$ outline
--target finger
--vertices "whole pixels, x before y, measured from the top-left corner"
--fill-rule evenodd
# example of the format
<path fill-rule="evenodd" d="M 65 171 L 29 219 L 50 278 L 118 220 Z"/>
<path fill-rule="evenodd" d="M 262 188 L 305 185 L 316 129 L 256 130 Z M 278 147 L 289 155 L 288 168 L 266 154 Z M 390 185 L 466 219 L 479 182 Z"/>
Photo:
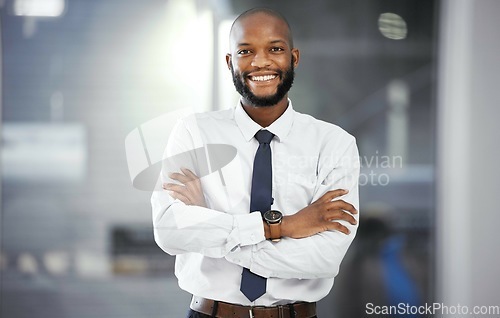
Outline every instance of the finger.
<path fill-rule="evenodd" d="M 179 173 L 170 173 L 169 176 L 172 179 L 180 182 L 184 184 L 185 184 L 192 180 L 191 179 L 183 174 Z"/>
<path fill-rule="evenodd" d="M 201 184 L 200 180 L 193 172 L 186 168 L 181 168 L 182 172 L 189 178 L 189 181 L 185 183 L 184 183 L 187 187 L 193 191 L 197 192 L 201 192 Z"/>
<path fill-rule="evenodd" d="M 345 226 L 340 223 L 336 222 L 332 222 L 327 226 L 329 231 L 330 230 L 338 231 L 347 235 L 351 233 L 351 231 Z"/>
<path fill-rule="evenodd" d="M 175 199 L 177 199 L 181 201 L 187 205 L 192 205 L 192 204 L 188 197 L 185 196 L 179 193 L 173 191 L 169 191 L 169 194 Z"/>
<path fill-rule="evenodd" d="M 190 170 L 186 168 L 181 168 L 181 171 L 188 177 L 192 180 L 194 180 L 199 179 L 197 175 L 195 174 Z"/>
<path fill-rule="evenodd" d="M 337 221 L 342 220 L 348 222 L 353 225 L 355 225 L 357 224 L 357 220 L 350 214 L 344 211 L 340 210 L 337 210 L 333 213 L 328 215 L 327 217 L 328 221 Z"/>
<path fill-rule="evenodd" d="M 319 200 L 321 200 L 321 202 L 327 202 L 332 200 L 337 197 L 344 195 L 348 193 L 348 190 L 342 189 L 335 189 L 337 190 L 332 190 L 325 193 Z"/>
<path fill-rule="evenodd" d="M 166 190 L 170 190 L 172 186 L 177 185 L 179 184 L 169 183 L 163 183 L 162 186 L 163 189 Z M 182 185 L 178 185 L 182 187 L 184 186 Z"/>
<path fill-rule="evenodd" d="M 349 212 L 353 214 L 357 214 L 358 213 L 355 207 L 351 204 L 342 200 L 334 200 L 336 201 L 327 202 L 326 205 L 326 209 L 329 210 L 334 210 L 341 209 Z"/>
<path fill-rule="evenodd" d="M 189 193 L 189 191 L 185 186 L 171 183 L 167 183 L 169 184 L 166 184 L 165 190 L 172 191 L 176 193 L 182 194 L 182 195 L 187 197 Z"/>

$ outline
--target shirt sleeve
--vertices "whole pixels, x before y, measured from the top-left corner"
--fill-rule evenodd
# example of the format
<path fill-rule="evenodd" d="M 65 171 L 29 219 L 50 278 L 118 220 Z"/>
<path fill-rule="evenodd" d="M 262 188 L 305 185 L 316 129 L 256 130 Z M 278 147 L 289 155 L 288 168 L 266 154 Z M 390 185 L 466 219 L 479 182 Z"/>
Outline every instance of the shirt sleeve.
<path fill-rule="evenodd" d="M 341 262 L 355 236 L 358 225 L 353 225 L 344 221 L 339 221 L 352 232 L 348 235 L 335 231 L 327 231 L 305 238 L 300 239 L 284 238 L 276 243 L 266 240 L 252 246 L 244 246 L 236 248 L 226 256 L 227 260 L 247 268 L 259 275 L 268 278 L 272 277 L 289 279 L 294 278 L 299 279 L 334 278 L 338 273 Z M 348 189 L 349 193 L 340 198 L 354 205 L 358 212 L 354 217 L 359 223 L 359 197 L 358 190 L 359 168 L 360 168 L 358 150 L 353 136 L 350 141 L 343 155 L 331 167 L 325 160 L 319 174 L 325 176 L 321 181 L 314 194 L 312 202 L 316 200 L 328 191 L 338 189 Z"/>
<path fill-rule="evenodd" d="M 151 199 L 153 219 L 153 227 L 155 240 L 158 246 L 171 255 L 194 252 L 210 257 L 221 258 L 225 256 L 232 250 L 240 249 L 245 246 L 253 245 L 265 240 L 264 230 L 260 213 L 255 213 L 236 215 L 201 207 L 185 205 L 182 201 L 174 199 L 165 191 L 153 191 Z M 197 142 L 196 137 L 192 138 L 194 133 L 181 119 L 173 130 L 164 155 L 163 166 L 159 182 L 171 182 L 168 178 L 168 173 L 179 171 L 181 166 L 192 169 L 199 174 L 199 167 L 196 156 L 196 148 L 203 145 Z M 179 160 L 169 160 L 175 157 Z"/>

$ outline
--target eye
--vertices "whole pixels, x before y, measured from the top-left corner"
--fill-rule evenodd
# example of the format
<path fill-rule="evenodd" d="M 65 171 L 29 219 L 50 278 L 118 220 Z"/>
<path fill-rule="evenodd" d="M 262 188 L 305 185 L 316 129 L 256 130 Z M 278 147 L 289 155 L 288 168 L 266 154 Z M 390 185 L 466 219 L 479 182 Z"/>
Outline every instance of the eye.
<path fill-rule="evenodd" d="M 237 51 L 237 54 L 240 55 L 245 55 L 250 53 L 250 51 L 246 49 L 244 49 Z"/>
<path fill-rule="evenodd" d="M 284 49 L 280 47 L 272 47 L 271 50 L 271 52 L 280 52 L 284 51 Z"/>

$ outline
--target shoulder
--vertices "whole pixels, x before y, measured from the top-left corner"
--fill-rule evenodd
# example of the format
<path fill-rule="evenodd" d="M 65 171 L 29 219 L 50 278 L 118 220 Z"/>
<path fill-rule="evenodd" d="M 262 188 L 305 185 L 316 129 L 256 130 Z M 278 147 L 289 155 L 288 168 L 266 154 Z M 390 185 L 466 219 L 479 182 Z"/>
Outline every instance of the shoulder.
<path fill-rule="evenodd" d="M 356 138 L 344 129 L 335 124 L 314 118 L 313 116 L 296 112 L 294 120 L 293 141 L 300 142 L 309 153 L 314 153 L 318 155 L 320 167 L 329 171 L 339 164 L 351 164 L 354 166 L 359 166 L 359 154 L 356 142 Z"/>
<path fill-rule="evenodd" d="M 180 144 L 192 145 L 190 147 L 201 147 L 208 141 L 207 136 L 219 135 L 227 131 L 234 121 L 232 116 L 233 110 L 231 109 L 224 109 L 226 110 L 204 112 L 202 113 L 191 113 L 177 118 L 176 123 L 170 134 L 169 139 L 180 148 L 184 149 L 186 147 Z"/>
<path fill-rule="evenodd" d="M 211 130 L 216 129 L 220 127 L 231 125 L 234 121 L 234 109 L 225 109 L 223 110 L 202 112 L 198 113 L 192 113 L 178 119 L 177 125 L 186 129 L 191 132 L 196 131 L 203 131 L 207 129 Z"/>
<path fill-rule="evenodd" d="M 233 119 L 234 115 L 234 109 L 232 108 L 228 108 L 230 109 L 226 109 L 214 111 L 210 111 L 198 113 L 193 114 L 193 115 L 196 119 L 197 120 L 220 120 L 224 121 L 225 120 L 229 120 Z"/>
<path fill-rule="evenodd" d="M 324 121 L 307 114 L 305 114 L 295 111 L 294 123 L 294 127 L 297 133 L 307 134 L 308 135 L 315 140 L 322 140 L 329 141 L 337 143 L 350 144 L 355 143 L 355 137 L 345 130 L 339 126 L 335 124 Z"/>
<path fill-rule="evenodd" d="M 212 122 L 217 121 L 221 122 L 234 120 L 234 109 L 223 109 L 225 110 L 209 111 L 205 112 L 193 113 L 184 117 L 179 120 L 188 125 L 191 123 L 196 123 L 198 124 L 206 122 Z"/>

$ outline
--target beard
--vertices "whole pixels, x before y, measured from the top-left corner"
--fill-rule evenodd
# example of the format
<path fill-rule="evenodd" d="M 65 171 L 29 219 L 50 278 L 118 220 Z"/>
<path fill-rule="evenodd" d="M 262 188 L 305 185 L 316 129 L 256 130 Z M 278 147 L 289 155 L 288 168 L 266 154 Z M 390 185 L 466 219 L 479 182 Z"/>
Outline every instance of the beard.
<path fill-rule="evenodd" d="M 257 107 L 269 107 L 275 105 L 284 98 L 292 86 L 293 84 L 295 73 L 294 74 L 293 58 L 290 67 L 283 72 L 282 70 L 275 70 L 278 74 L 279 78 L 281 78 L 281 81 L 278 85 L 275 93 L 271 95 L 265 96 L 257 96 L 253 93 L 245 82 L 245 80 L 250 72 L 238 73 L 240 72 L 234 72 L 234 68 L 231 62 L 231 71 L 232 75 L 233 83 L 237 92 L 246 100 L 253 105 Z"/>

